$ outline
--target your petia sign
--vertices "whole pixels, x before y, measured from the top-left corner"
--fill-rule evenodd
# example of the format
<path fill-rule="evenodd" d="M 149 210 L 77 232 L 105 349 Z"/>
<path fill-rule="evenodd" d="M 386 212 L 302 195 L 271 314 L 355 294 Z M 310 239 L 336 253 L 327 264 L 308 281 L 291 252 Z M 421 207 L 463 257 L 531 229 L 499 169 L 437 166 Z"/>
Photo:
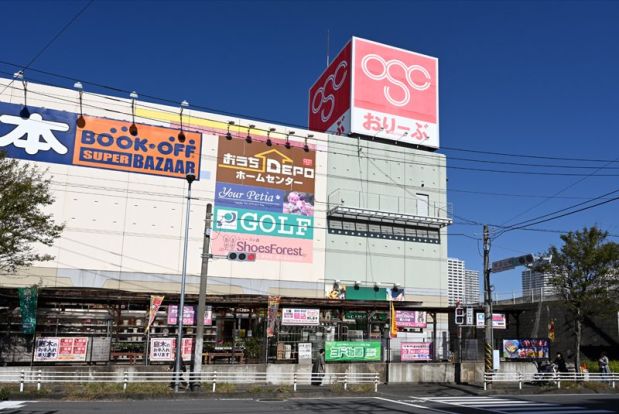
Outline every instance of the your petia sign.
<path fill-rule="evenodd" d="M 350 133 L 386 139 L 433 148 L 439 148 L 438 71 L 438 59 L 428 56 L 359 38 L 353 37 L 310 90 L 309 101 L 309 129 L 343 135 Z"/>

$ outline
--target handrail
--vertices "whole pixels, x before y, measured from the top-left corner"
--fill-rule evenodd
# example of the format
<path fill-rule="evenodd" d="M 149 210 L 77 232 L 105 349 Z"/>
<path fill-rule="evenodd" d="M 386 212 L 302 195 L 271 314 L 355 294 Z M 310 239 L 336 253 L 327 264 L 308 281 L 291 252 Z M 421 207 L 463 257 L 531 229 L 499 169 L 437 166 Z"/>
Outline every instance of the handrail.
<path fill-rule="evenodd" d="M 490 384 L 504 382 L 517 382 L 522 390 L 522 383 L 549 383 L 556 384 L 558 388 L 561 388 L 561 382 L 606 382 L 614 388 L 616 387 L 616 382 L 619 381 L 619 374 L 615 373 L 563 372 L 529 372 L 525 373 L 509 372 L 486 372 L 484 375 L 484 390 Z"/>
<path fill-rule="evenodd" d="M 307 372 L 283 373 L 272 373 L 263 371 L 249 372 L 222 372 L 216 371 L 203 371 L 199 373 L 185 372 L 181 374 L 181 381 L 189 383 L 210 383 L 215 393 L 217 384 L 227 383 L 232 384 L 265 384 L 292 385 L 296 392 L 298 384 L 310 384 L 318 382 L 325 384 L 343 384 L 346 391 L 349 384 L 374 384 L 374 392 L 378 392 L 379 373 L 328 373 L 320 374 Z M 41 389 L 41 384 L 62 383 L 122 383 L 124 391 L 130 383 L 173 383 L 175 378 L 174 372 L 139 372 L 129 371 L 117 372 L 59 371 L 21 370 L 19 371 L 0 371 L 0 383 L 14 383 L 20 385 L 20 392 L 23 392 L 25 384 L 37 384 L 37 391 Z"/>

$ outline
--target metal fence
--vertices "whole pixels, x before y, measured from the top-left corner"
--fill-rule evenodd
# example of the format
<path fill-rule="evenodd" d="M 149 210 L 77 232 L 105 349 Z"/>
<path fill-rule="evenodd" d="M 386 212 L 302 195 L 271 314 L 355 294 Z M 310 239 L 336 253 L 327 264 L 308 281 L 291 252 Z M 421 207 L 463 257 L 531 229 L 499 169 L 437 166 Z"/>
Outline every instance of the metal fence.
<path fill-rule="evenodd" d="M 552 372 L 548 373 L 484 373 L 484 390 L 489 384 L 496 383 L 518 383 L 521 390 L 523 383 L 529 383 L 541 385 L 545 384 L 556 385 L 560 390 L 562 382 L 591 382 L 606 383 L 613 388 L 615 388 L 616 382 L 619 381 L 619 374 L 615 373 L 555 373 Z"/>
<path fill-rule="evenodd" d="M 328 385 L 342 383 L 344 390 L 348 390 L 349 385 L 360 384 L 372 384 L 375 392 L 378 392 L 379 373 L 329 373 L 325 374 L 305 373 L 232 372 L 204 371 L 200 373 L 183 373 L 179 382 L 188 386 L 192 384 L 200 384 L 211 388 L 212 392 L 216 392 L 218 384 L 228 384 L 289 385 L 293 387 L 293 391 L 297 391 L 297 385 L 321 384 Z M 44 384 L 81 383 L 122 383 L 125 392 L 128 385 L 136 383 L 160 383 L 175 384 L 175 372 L 134 372 L 124 371 L 123 373 L 83 372 L 25 371 L 27 370 L 0 372 L 0 383 L 19 384 L 20 393 L 24 391 L 24 386 L 28 384 L 35 384 L 38 392 Z"/>

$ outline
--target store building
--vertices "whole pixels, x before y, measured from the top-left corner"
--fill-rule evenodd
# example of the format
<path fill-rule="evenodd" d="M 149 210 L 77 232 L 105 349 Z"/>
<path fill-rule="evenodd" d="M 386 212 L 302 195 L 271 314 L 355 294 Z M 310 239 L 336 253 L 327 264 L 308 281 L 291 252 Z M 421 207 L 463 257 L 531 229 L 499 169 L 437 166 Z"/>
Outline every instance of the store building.
<path fill-rule="evenodd" d="M 131 97 L 108 96 L 28 82 L 27 87 L 29 118 L 19 117 L 24 103 L 24 84 L 0 78 L 0 87 L 7 89 L 0 97 L 0 146 L 9 155 L 48 169 L 55 201 L 50 211 L 58 222 L 66 223 L 63 234 L 52 247 L 38 249 L 55 257 L 12 275 L 0 275 L 0 287 L 6 291 L 36 285 L 49 295 L 51 317 L 59 327 L 60 314 L 51 315 L 67 290 L 76 309 L 102 309 L 95 295 L 116 292 L 128 302 L 116 301 L 119 314 L 106 317 L 102 334 L 128 327 L 126 336 L 144 344 L 143 326 L 148 306 L 148 295 L 165 296 L 166 325 L 160 330 L 161 314 L 153 322 L 153 335 L 173 336 L 169 305 L 178 304 L 188 186 L 186 175 L 195 175 L 188 226 L 187 291 L 190 306 L 198 291 L 200 276 L 208 276 L 207 295 L 212 314 L 207 335 L 214 335 L 214 345 L 255 337 L 267 331 L 268 297 L 281 297 L 273 354 L 294 360 L 298 349 L 285 345 L 305 341 L 384 339 L 390 303 L 403 312 L 421 312 L 402 316 L 402 332 L 390 345 L 395 358 L 400 357 L 400 341 L 435 342 L 435 358 L 445 356 L 447 323 L 448 291 L 447 226 L 451 221 L 446 195 L 446 156 L 434 152 L 438 147 L 438 60 L 353 37 L 309 92 L 310 130 L 306 130 L 199 111 L 190 106 L 173 107 L 140 101 L 136 93 Z M 384 85 L 391 78 L 376 76 L 385 59 L 398 59 L 410 69 L 403 96 Z M 286 325 L 283 312 L 299 308 L 305 322 Z M 227 260 L 228 252 L 255 253 L 255 261 Z M 203 251 L 206 231 L 210 237 L 210 258 L 206 275 Z M 205 230 L 206 204 L 213 204 L 212 227 Z M 94 297 L 75 298 L 79 290 Z M 348 93 L 343 100 L 333 94 Z M 410 318 L 423 320 L 411 325 Z"/>

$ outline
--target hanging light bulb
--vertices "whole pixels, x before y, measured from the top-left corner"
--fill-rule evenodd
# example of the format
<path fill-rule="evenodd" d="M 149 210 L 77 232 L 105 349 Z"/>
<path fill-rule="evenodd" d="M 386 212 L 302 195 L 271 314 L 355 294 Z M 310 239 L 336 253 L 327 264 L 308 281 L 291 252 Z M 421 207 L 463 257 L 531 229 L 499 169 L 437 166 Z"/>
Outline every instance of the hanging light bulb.
<path fill-rule="evenodd" d="M 76 121 L 76 125 L 80 128 L 84 128 L 86 124 L 85 117 L 84 119 L 83 112 L 83 86 L 81 82 L 77 81 L 76 83 L 75 81 L 74 88 L 78 91 L 79 97 L 79 110 L 80 114 Z"/>
<path fill-rule="evenodd" d="M 252 138 L 250 134 L 251 129 L 255 127 L 255 125 L 254 124 L 250 124 L 248 128 L 248 132 L 247 134 L 246 141 L 248 144 L 252 143 Z"/>
<path fill-rule="evenodd" d="M 276 130 L 275 128 L 270 128 L 268 132 L 267 133 L 267 138 L 266 145 L 268 146 L 272 146 L 272 141 L 270 137 L 270 134 Z"/>
<path fill-rule="evenodd" d="M 133 136 L 137 136 L 138 134 L 138 129 L 135 123 L 135 101 L 138 97 L 138 96 L 137 92 L 133 91 L 132 91 L 130 95 L 130 97 L 132 100 L 131 104 L 132 114 L 132 124 L 129 128 L 129 133 Z"/>
<path fill-rule="evenodd" d="M 230 127 L 234 125 L 235 123 L 235 121 L 229 121 L 228 123 L 226 137 L 227 140 L 232 140 L 232 135 L 230 131 Z"/>
<path fill-rule="evenodd" d="M 180 131 L 178 135 L 178 140 L 180 143 L 184 143 L 186 139 L 186 137 L 183 130 L 183 112 L 184 108 L 189 106 L 189 103 L 185 100 L 184 99 L 181 103 L 180 114 Z"/>
<path fill-rule="evenodd" d="M 295 134 L 295 131 L 289 131 L 287 136 L 286 139 L 285 147 L 288 149 L 292 148 L 291 147 L 291 143 L 290 145 L 289 138 L 290 136 Z"/>
<path fill-rule="evenodd" d="M 26 119 L 30 118 L 30 112 L 27 106 L 27 83 L 24 78 L 24 73 L 22 69 L 14 74 L 14 78 L 20 80 L 21 80 L 24 90 L 24 104 L 19 114 L 21 118 Z"/>

